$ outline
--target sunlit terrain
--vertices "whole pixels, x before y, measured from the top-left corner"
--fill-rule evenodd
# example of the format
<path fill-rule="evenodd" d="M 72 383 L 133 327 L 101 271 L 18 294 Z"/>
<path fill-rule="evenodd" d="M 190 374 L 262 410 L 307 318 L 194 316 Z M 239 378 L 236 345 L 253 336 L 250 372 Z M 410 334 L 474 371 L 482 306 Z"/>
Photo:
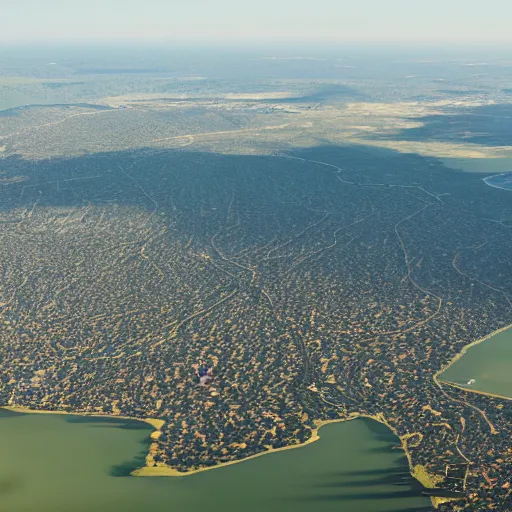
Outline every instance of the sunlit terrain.
<path fill-rule="evenodd" d="M 282 49 L 190 50 L 179 58 L 161 46 L 145 53 L 72 48 L 24 54 L 14 50 L 4 59 L 0 81 L 0 405 L 16 410 L 76 413 L 146 420 L 154 427 L 149 444 L 145 434 L 125 441 L 133 458 L 133 443 L 143 441 L 134 475 L 181 475 L 202 471 L 184 478 L 106 480 L 98 465 L 96 486 L 140 486 L 144 500 L 166 501 L 169 487 L 224 486 L 227 473 L 245 489 L 253 467 L 265 475 L 272 460 L 279 460 L 281 470 L 305 463 L 309 453 L 337 448 L 336 432 L 346 432 L 371 446 L 371 436 L 358 438 L 364 420 L 323 428 L 327 438 L 313 443 L 322 422 L 372 418 L 393 433 L 412 473 L 440 511 L 506 509 L 511 499 L 510 401 L 440 375 L 465 347 L 512 323 L 512 204 L 506 165 L 512 157 L 509 81 L 512 71 L 502 54 L 494 53 L 490 72 L 474 75 L 471 54 L 426 60 L 413 52 L 375 56 L 366 50 L 313 48 L 299 59 Z M 346 497 L 321 489 L 323 510 L 336 510 Z M 395 510 L 424 505 L 415 488 L 414 497 L 396 496 Z M 385 512 L 369 499 L 367 511 Z M 377 469 L 389 463 L 371 458 Z M 1 418 L 6 427 L 19 419 Z"/>

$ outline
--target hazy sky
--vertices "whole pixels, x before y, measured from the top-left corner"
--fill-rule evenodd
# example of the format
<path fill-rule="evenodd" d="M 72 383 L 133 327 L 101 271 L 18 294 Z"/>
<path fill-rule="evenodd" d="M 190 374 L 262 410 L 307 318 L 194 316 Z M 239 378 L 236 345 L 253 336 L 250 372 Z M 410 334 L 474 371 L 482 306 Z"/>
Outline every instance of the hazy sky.
<path fill-rule="evenodd" d="M 112 0 L 0 0 L 0 41 L 139 39 L 176 39 L 190 41 L 294 41 L 361 41 L 476 42 L 512 42 L 512 0 L 251 0 Z"/>

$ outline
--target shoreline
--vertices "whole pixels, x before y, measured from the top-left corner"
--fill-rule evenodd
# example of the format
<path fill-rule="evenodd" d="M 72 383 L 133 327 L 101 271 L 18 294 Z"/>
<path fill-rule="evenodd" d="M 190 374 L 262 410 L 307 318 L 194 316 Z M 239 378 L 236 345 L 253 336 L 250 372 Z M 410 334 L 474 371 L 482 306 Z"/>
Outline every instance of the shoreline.
<path fill-rule="evenodd" d="M 400 441 L 401 447 L 407 459 L 411 476 L 426 488 L 435 489 L 439 482 L 435 475 L 430 475 L 423 466 L 419 465 L 414 466 L 407 442 L 415 434 L 399 435 L 396 429 L 385 418 L 383 413 L 375 416 L 356 413 L 352 413 L 349 417 L 330 420 L 316 420 L 311 438 L 300 444 L 287 446 L 275 449 L 270 449 L 260 453 L 237 460 L 185 472 L 180 472 L 168 466 L 159 466 L 151 467 L 147 466 L 134 470 L 130 475 L 140 477 L 150 477 L 155 476 L 166 477 L 183 477 L 244 462 L 268 454 L 291 449 L 300 448 L 317 441 L 320 439 L 319 430 L 327 424 L 340 423 L 362 418 L 372 419 L 386 426 Z M 501 399 L 512 400 L 512 398 L 472 389 L 468 389 L 449 382 L 438 379 L 446 370 L 465 355 L 470 348 L 486 341 L 498 334 L 512 329 L 512 323 L 468 344 L 434 375 L 433 380 L 436 385 L 440 387 L 444 384 L 470 392 Z M 458 498 L 447 498 L 430 496 L 431 502 L 436 510 L 440 504 L 458 500 Z"/>
<path fill-rule="evenodd" d="M 355 412 L 346 417 L 329 420 L 315 420 L 315 428 L 313 428 L 311 437 L 303 443 L 268 449 L 264 451 L 244 458 L 184 472 L 179 471 L 167 465 L 153 466 L 146 466 L 133 470 L 129 475 L 136 477 L 186 477 L 203 472 L 237 464 L 269 454 L 303 447 L 320 440 L 319 430 L 324 426 L 329 424 L 346 422 L 364 418 L 373 420 L 384 425 L 399 439 L 402 450 L 407 459 L 411 476 L 427 489 L 435 489 L 440 482 L 435 475 L 430 475 L 423 466 L 419 465 L 414 466 L 408 444 L 408 440 L 419 433 L 408 434 L 400 436 L 395 427 L 388 422 L 382 413 L 375 415 L 368 415 Z M 161 429 L 166 421 L 153 418 L 140 418 L 108 414 L 43 410 L 31 409 L 21 406 L 12 406 L 6 405 L 0 407 L 8 411 L 31 414 L 53 414 L 83 416 L 89 416 L 99 418 L 109 418 L 123 420 L 138 421 L 149 424 L 155 429 L 149 436 L 152 441 L 156 440 L 161 434 Z M 512 323 L 468 344 L 437 372 L 433 376 L 434 383 L 438 386 L 446 385 L 477 394 L 512 401 L 512 397 L 501 396 L 473 389 L 465 388 L 439 378 L 446 370 L 465 355 L 470 348 L 486 341 L 495 336 L 512 328 Z M 456 500 L 458 498 L 445 498 L 429 496 L 434 508 L 438 508 L 439 504 Z"/>
<path fill-rule="evenodd" d="M 407 459 L 410 476 L 425 488 L 434 490 L 439 482 L 436 475 L 431 475 L 423 466 L 419 465 L 414 466 L 407 442 L 412 437 L 417 434 L 407 434 L 401 437 L 397 431 L 385 418 L 383 414 L 373 415 L 368 415 L 355 412 L 344 418 L 328 420 L 315 420 L 316 427 L 312 430 L 312 437 L 303 443 L 267 450 L 241 459 L 230 461 L 212 466 L 204 467 L 185 472 L 180 472 L 173 468 L 166 465 L 149 467 L 148 465 L 130 472 L 130 476 L 141 477 L 185 477 L 194 475 L 203 472 L 217 469 L 245 462 L 268 454 L 275 453 L 287 450 L 301 448 L 320 440 L 319 430 L 326 425 L 337 423 L 342 423 L 364 418 L 373 420 L 387 427 L 399 440 L 403 453 Z M 440 504 L 456 500 L 458 498 L 448 498 L 432 496 L 427 496 L 436 510 Z"/>
<path fill-rule="evenodd" d="M 477 389 L 473 389 L 465 387 L 464 386 L 450 381 L 446 381 L 442 380 L 441 382 L 452 387 L 459 389 L 463 391 L 466 391 L 494 398 L 505 400 L 512 401 L 512 397 L 508 397 L 503 395 L 482 391 Z"/>
<path fill-rule="evenodd" d="M 184 472 L 180 472 L 169 466 L 143 466 L 132 471 L 129 476 L 138 477 L 188 477 L 206 471 L 218 469 L 248 461 L 269 454 L 287 450 L 301 448 L 320 440 L 319 430 L 328 424 L 341 423 L 366 418 L 377 422 L 385 426 L 399 439 L 402 450 L 407 459 L 411 477 L 418 481 L 424 488 L 435 489 L 437 483 L 436 478 L 428 473 L 423 466 L 413 466 L 412 459 L 407 443 L 413 434 L 400 436 L 395 428 L 385 418 L 383 414 L 369 415 L 355 412 L 346 417 L 328 420 L 314 420 L 315 426 L 312 430 L 312 436 L 303 443 L 276 448 L 272 448 L 244 458 Z M 153 440 L 157 439 L 161 433 L 161 429 L 166 421 L 152 418 L 144 419 L 126 416 L 107 414 L 42 410 L 32 409 L 21 406 L 7 406 L 0 406 L 0 409 L 18 413 L 77 416 L 114 419 L 145 422 L 156 429 L 148 436 Z M 441 503 L 454 500 L 451 498 L 429 497 L 435 509 Z"/>
<path fill-rule="evenodd" d="M 512 324 L 510 324 L 494 331 L 480 339 L 478 339 L 464 346 L 461 351 L 452 358 L 447 364 L 442 366 L 440 370 L 434 374 L 433 379 L 434 383 L 442 390 L 443 384 L 449 386 L 473 393 L 479 394 L 485 396 L 508 400 L 512 400 L 512 397 L 506 397 L 486 392 L 473 389 L 465 388 L 449 381 L 440 380 L 439 377 L 449 368 L 465 355 L 469 349 L 486 341 L 501 333 L 505 332 L 512 329 Z M 448 502 L 453 500 L 453 498 L 436 498 L 432 497 L 431 499 L 435 509 L 438 503 Z"/>
<path fill-rule="evenodd" d="M 123 420 L 137 421 L 149 424 L 158 432 L 166 422 L 163 420 L 151 418 L 140 418 L 118 415 L 94 413 L 82 412 L 71 412 L 54 410 L 42 410 L 32 409 L 22 406 L 0 405 L 0 408 L 8 411 L 23 414 L 38 414 L 61 415 L 76 416 L 100 418 L 109 418 Z"/>
<path fill-rule="evenodd" d="M 211 466 L 203 467 L 185 472 L 181 472 L 167 465 L 155 466 L 144 466 L 133 471 L 130 475 L 138 477 L 185 477 L 211 470 L 217 469 L 244 462 L 269 454 L 303 447 L 313 443 L 320 439 L 319 430 L 324 426 L 329 424 L 346 422 L 365 417 L 380 421 L 373 417 L 362 415 L 358 413 L 354 413 L 346 418 L 327 420 L 315 420 L 316 427 L 312 430 L 312 435 L 309 439 L 302 443 L 275 448 L 271 448 L 256 454 L 251 455 L 240 459 L 221 463 Z"/>
<path fill-rule="evenodd" d="M 437 372 L 434 374 L 433 379 L 436 385 L 441 386 L 443 383 L 450 386 L 462 389 L 466 391 L 484 395 L 497 398 L 501 398 L 509 400 L 512 400 L 512 397 L 505 397 L 482 391 L 464 387 L 441 379 L 439 382 L 439 377 L 449 368 L 465 355 L 469 349 L 484 342 L 497 335 L 512 329 L 512 323 L 506 326 L 494 331 L 482 338 L 474 341 L 463 347 L 461 351 L 456 355 L 445 365 Z"/>
<path fill-rule="evenodd" d="M 496 174 L 482 178 L 482 181 L 488 186 L 499 189 L 508 191 L 512 191 L 512 188 L 508 188 L 505 186 L 496 185 L 488 182 L 491 179 L 500 176 L 509 176 L 509 174 L 512 178 L 512 171 L 508 171 L 510 172 L 504 172 Z"/>

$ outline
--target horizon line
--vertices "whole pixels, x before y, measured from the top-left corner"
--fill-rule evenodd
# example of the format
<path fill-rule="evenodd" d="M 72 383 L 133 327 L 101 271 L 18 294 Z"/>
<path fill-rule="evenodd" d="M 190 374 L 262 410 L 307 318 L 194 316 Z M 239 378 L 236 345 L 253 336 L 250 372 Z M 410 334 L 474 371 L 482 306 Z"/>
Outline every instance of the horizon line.
<path fill-rule="evenodd" d="M 338 46 L 348 45 L 365 46 L 383 45 L 388 46 L 407 46 L 414 45 L 420 47 L 444 47 L 448 45 L 452 47 L 477 47 L 501 45 L 512 45 L 512 38 L 500 40 L 494 39 L 478 40 L 456 40 L 452 39 L 440 40 L 413 39 L 391 40 L 334 39 L 245 39 L 234 38 L 224 39 L 202 39 L 159 37 L 149 38 L 110 38 L 39 38 L 23 40 L 19 39 L 0 39 L 0 45 L 31 45 L 36 44 L 40 45 L 77 44 L 99 45 L 108 44 L 113 45 L 142 44 L 146 45 L 157 44 L 178 44 L 186 46 L 196 46 L 207 45 L 222 46 L 235 44 L 245 46 L 293 46 L 297 45 L 318 46 L 325 46 L 329 45 Z"/>

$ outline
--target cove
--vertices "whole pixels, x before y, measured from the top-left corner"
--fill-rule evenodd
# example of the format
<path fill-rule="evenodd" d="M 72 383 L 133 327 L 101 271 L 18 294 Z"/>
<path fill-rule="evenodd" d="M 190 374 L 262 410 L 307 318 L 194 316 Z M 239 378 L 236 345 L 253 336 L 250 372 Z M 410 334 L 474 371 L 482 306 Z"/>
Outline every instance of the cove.
<path fill-rule="evenodd" d="M 512 398 L 512 374 L 511 370 L 512 360 L 512 327 L 492 335 L 483 341 L 468 348 L 466 352 L 440 375 L 440 380 L 453 383 L 466 388 L 488 393 Z M 469 381 L 475 381 L 469 385 Z"/>
<path fill-rule="evenodd" d="M 492 187 L 507 190 L 512 191 L 512 171 L 507 173 L 503 173 L 486 177 L 483 180 L 487 185 Z"/>
<path fill-rule="evenodd" d="M 143 465 L 152 428 L 138 421 L 72 416 L 15 413 L 0 409 L 0 510 L 12 512 L 91 512 L 109 512 L 113 511 L 140 512 L 156 509 L 164 511 L 254 512 L 264 510 L 268 512 L 345 512 L 389 512 L 431 510 L 430 500 L 421 495 L 421 487 L 409 474 L 407 459 L 399 447 L 399 441 L 386 427 L 372 420 L 359 419 L 344 423 L 329 424 L 320 430 L 320 440 L 300 448 L 273 453 L 241 463 L 185 477 L 138 478 L 126 476 L 133 468 Z"/>

